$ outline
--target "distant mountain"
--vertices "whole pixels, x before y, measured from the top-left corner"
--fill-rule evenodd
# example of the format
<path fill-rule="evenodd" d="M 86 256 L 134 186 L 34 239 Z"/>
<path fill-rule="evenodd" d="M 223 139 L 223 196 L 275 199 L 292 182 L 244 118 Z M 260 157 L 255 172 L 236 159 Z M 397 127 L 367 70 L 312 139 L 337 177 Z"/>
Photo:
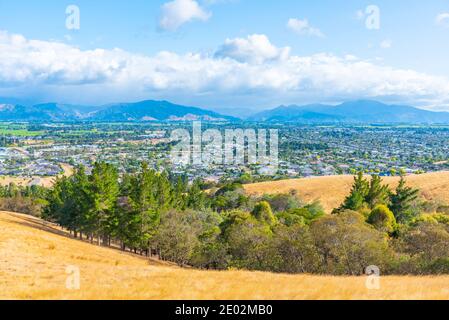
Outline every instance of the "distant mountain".
<path fill-rule="evenodd" d="M 82 120 L 95 121 L 190 121 L 194 120 L 211 121 L 233 121 L 238 119 L 229 116 L 225 116 L 212 111 L 205 110 L 198 108 L 178 105 L 165 101 L 155 101 L 151 100 L 134 103 L 121 103 L 102 106 L 82 106 L 52 103 L 41 104 L 30 106 L 18 104 L 5 103 L 0 100 L 0 121 L 78 121 Z"/>
<path fill-rule="evenodd" d="M 199 108 L 174 104 L 167 101 L 158 101 L 150 100 L 133 103 L 119 103 L 100 106 L 86 106 L 52 103 L 29 105 L 9 103 L 0 97 L 0 121 L 96 121 L 114 122 L 121 121 L 192 121 L 196 120 L 209 121 L 239 121 L 235 117 L 223 115 L 219 113 Z M 262 112 L 248 118 L 249 121 L 284 122 L 289 122 L 306 124 L 327 123 L 333 124 L 344 123 L 389 123 L 396 124 L 400 123 L 421 124 L 449 124 L 449 112 L 435 112 L 419 109 L 411 106 L 395 105 L 390 105 L 375 101 L 367 100 L 359 100 L 345 103 L 335 106 L 321 104 L 281 106 L 275 109 Z"/>
<path fill-rule="evenodd" d="M 285 122 L 308 123 L 401 123 L 424 124 L 435 124 L 440 123 L 445 124 L 449 123 L 449 112 L 435 112 L 424 110 L 409 106 L 393 105 L 384 104 L 380 102 L 368 100 L 361 100 L 357 101 L 347 102 L 336 106 L 317 104 L 301 106 L 294 105 L 288 106 L 281 106 L 272 110 L 261 112 L 247 119 L 253 121 Z"/>
<path fill-rule="evenodd" d="M 89 119 L 100 121 L 183 121 L 201 120 L 208 121 L 220 121 L 235 120 L 235 118 L 227 116 L 224 116 L 215 112 L 194 107 L 190 107 L 178 105 L 165 101 L 160 101 L 148 100 L 136 103 L 127 103 L 113 104 L 104 109 L 93 114 Z"/>
<path fill-rule="evenodd" d="M 0 121 L 69 121 L 88 117 L 87 110 L 82 107 L 54 103 L 40 104 L 32 106 L 17 105 L 11 104 L 0 104 Z"/>

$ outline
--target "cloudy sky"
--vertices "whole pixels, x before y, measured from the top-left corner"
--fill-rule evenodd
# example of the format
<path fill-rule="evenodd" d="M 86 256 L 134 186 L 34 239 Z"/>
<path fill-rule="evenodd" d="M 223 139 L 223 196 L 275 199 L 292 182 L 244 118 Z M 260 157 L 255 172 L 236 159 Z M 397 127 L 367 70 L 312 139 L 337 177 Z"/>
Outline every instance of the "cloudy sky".
<path fill-rule="evenodd" d="M 0 0 L 0 96 L 39 101 L 58 101 L 68 103 L 92 104 L 149 99 L 162 99 L 219 110 L 244 108 L 265 109 L 282 104 L 337 103 L 347 100 L 371 98 L 394 103 L 406 103 L 434 110 L 449 110 L 449 2 L 445 0 L 376 0 L 372 1 L 296 0 L 263 1 L 259 0 L 113 0 L 76 0 L 70 1 Z"/>

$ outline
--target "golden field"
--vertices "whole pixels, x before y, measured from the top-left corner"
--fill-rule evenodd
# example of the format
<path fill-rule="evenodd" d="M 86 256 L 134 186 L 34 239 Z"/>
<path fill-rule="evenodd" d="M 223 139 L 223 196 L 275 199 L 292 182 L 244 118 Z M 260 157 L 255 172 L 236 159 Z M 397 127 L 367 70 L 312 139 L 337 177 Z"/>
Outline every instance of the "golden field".
<path fill-rule="evenodd" d="M 366 277 L 342 277 L 299 275 L 278 275 L 267 273 L 239 271 L 214 272 L 183 269 L 160 262 L 147 260 L 143 258 L 111 249 L 98 247 L 69 237 L 64 232 L 37 219 L 12 213 L 0 212 L 0 299 L 201 299 L 363 299 L 449 299 L 449 277 L 382 277 L 380 280 L 381 290 L 368 290 L 365 285 Z M 66 288 L 68 266 L 79 268 L 80 274 L 80 290 L 71 290 Z"/>
<path fill-rule="evenodd" d="M 308 201 L 320 200 L 327 212 L 330 212 L 341 204 L 349 193 L 353 180 L 354 176 L 328 176 L 324 177 L 319 177 L 268 182 L 245 185 L 245 190 L 250 194 L 260 195 L 264 194 L 285 193 L 295 189 L 303 200 Z M 422 197 L 428 200 L 440 201 L 443 203 L 449 203 L 449 172 L 445 171 L 418 175 L 411 175 L 406 177 L 408 185 L 420 189 Z M 393 189 L 397 186 L 399 179 L 398 177 L 385 177 L 384 182 L 389 184 Z"/>

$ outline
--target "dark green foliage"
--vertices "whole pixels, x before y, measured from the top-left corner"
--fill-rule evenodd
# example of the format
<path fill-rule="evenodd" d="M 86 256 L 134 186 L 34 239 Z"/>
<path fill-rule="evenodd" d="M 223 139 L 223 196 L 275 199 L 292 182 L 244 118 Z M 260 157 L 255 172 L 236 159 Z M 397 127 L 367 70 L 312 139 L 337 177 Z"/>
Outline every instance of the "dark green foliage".
<path fill-rule="evenodd" d="M 118 173 L 115 167 L 106 163 L 96 163 L 90 176 L 85 175 L 85 168 L 79 168 L 71 178 L 59 178 L 47 196 L 48 203 L 44 211 L 44 218 L 60 224 L 62 226 L 77 233 L 85 233 L 92 241 L 95 235 L 99 244 L 102 239 L 105 246 L 113 239 L 120 240 L 122 248 L 130 248 L 149 252 L 152 246 L 152 239 L 158 230 L 161 215 L 173 209 L 179 210 L 203 208 L 207 206 L 206 195 L 201 191 L 197 182 L 189 188 L 183 178 L 171 179 L 166 172 L 160 173 L 150 169 L 145 162 L 138 173 L 124 175 L 120 182 Z"/>
<path fill-rule="evenodd" d="M 401 176 L 399 184 L 395 191 L 390 197 L 391 206 L 390 207 L 394 214 L 398 222 L 406 222 L 411 220 L 416 214 L 413 209 L 413 204 L 418 198 L 419 190 L 411 188 L 406 186 L 406 182 L 404 176 Z"/>
<path fill-rule="evenodd" d="M 206 195 L 201 188 L 201 181 L 197 180 L 193 182 L 193 183 L 189 190 L 186 200 L 186 206 L 193 209 L 197 210 L 201 210 L 206 208 L 207 206 L 207 199 Z"/>
<path fill-rule="evenodd" d="M 210 200 L 213 209 L 219 212 L 227 211 L 236 209 L 240 209 L 251 210 L 253 206 L 253 199 L 245 194 L 245 192 L 241 184 L 236 183 L 232 183 L 224 186 L 216 192 Z"/>
<path fill-rule="evenodd" d="M 389 199 L 390 191 L 388 185 L 383 185 L 381 177 L 377 175 L 372 175 L 368 191 L 365 198 L 365 202 L 367 203 L 369 208 L 373 209 L 379 205 L 389 205 Z"/>
<path fill-rule="evenodd" d="M 326 215 L 319 202 L 303 204 L 294 193 L 257 197 L 247 196 L 239 183 L 231 183 L 224 186 L 214 194 L 202 190 L 203 183 L 198 180 L 189 185 L 185 178 L 153 170 L 144 163 L 138 172 L 120 177 L 113 166 L 105 163 L 96 163 L 89 176 L 82 167 L 77 169 L 72 177 L 58 179 L 50 191 L 38 188 L 23 189 L 13 185 L 0 189 L 2 199 L 16 199 L 45 197 L 47 204 L 43 213 L 44 218 L 57 223 L 77 234 L 87 235 L 91 241 L 96 240 L 104 245 L 114 244 L 144 254 L 157 254 L 161 258 L 181 265 L 207 269 L 225 270 L 231 268 L 289 273 L 320 273 L 340 275 L 363 275 L 367 266 L 374 265 L 382 269 L 382 274 L 399 273 L 439 274 L 448 272 L 449 246 L 449 216 L 443 212 L 422 214 L 412 219 L 404 218 L 400 224 L 396 223 L 395 215 L 409 217 L 408 212 L 413 211 L 417 194 L 415 190 L 406 187 L 403 179 L 393 195 L 379 177 L 373 176 L 370 182 L 361 174 L 356 177 L 350 194 L 335 215 Z M 361 212 L 367 212 L 366 216 L 344 208 L 356 208 Z"/>
<path fill-rule="evenodd" d="M 344 202 L 334 213 L 337 213 L 341 211 L 348 210 L 352 210 L 357 211 L 363 208 L 366 201 L 370 187 L 368 180 L 364 179 L 363 172 L 359 172 L 357 176 L 354 179 L 354 183 L 352 187 L 351 191 L 349 195 Z"/>
<path fill-rule="evenodd" d="M 98 236 L 103 238 L 103 242 L 106 243 L 106 237 L 112 234 L 117 221 L 115 215 L 114 215 L 119 194 L 118 170 L 113 166 L 106 163 L 96 163 L 89 178 L 89 187 L 87 200 L 89 204 L 87 216 L 88 225 L 94 230 L 96 231 Z"/>

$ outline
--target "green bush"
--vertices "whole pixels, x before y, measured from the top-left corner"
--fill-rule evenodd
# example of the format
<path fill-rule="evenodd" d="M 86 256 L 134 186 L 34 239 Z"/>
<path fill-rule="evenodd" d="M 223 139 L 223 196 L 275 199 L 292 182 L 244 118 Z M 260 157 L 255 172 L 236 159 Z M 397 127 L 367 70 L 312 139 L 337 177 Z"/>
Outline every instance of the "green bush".
<path fill-rule="evenodd" d="M 252 213 L 253 216 L 259 221 L 266 223 L 271 226 L 275 224 L 276 223 L 276 219 L 269 203 L 265 201 L 260 201 L 255 207 Z"/>
<path fill-rule="evenodd" d="M 373 225 L 377 230 L 391 234 L 396 230 L 397 223 L 394 215 L 392 211 L 390 211 L 388 207 L 384 205 L 377 205 L 371 212 L 367 220 L 369 224 Z"/>

